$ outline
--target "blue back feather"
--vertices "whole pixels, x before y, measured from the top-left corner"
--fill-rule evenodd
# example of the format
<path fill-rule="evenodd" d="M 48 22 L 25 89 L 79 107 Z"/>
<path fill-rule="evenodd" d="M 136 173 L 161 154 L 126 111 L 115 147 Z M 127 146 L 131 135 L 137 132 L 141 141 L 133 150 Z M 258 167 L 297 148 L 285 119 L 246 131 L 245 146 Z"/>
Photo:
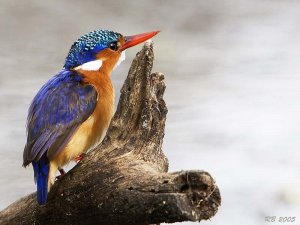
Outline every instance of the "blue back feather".
<path fill-rule="evenodd" d="M 35 161 L 36 163 L 46 152 L 48 160 L 52 159 L 63 149 L 78 126 L 83 122 L 91 115 L 95 108 L 97 100 L 97 93 L 93 86 L 82 83 L 82 76 L 73 71 L 63 70 L 51 79 L 45 84 L 34 98 L 29 110 L 27 125 L 27 143 L 24 150 L 23 157 L 23 165 L 26 166 L 31 162 Z"/>

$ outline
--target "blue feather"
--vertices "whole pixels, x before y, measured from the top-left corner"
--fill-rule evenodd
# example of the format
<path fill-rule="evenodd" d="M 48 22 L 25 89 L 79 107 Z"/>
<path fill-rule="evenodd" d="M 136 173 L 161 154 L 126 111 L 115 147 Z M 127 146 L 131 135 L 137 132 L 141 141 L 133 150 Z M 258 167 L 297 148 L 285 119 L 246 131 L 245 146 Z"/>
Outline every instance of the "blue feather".
<path fill-rule="evenodd" d="M 34 98 L 29 110 L 27 125 L 27 143 L 24 150 L 23 157 L 23 165 L 26 166 L 31 162 L 38 162 L 46 152 L 48 160 L 53 159 L 65 146 L 74 132 L 93 112 L 97 101 L 97 93 L 93 86 L 83 83 L 82 76 L 74 71 L 63 70 L 51 79 L 45 84 Z"/>
<path fill-rule="evenodd" d="M 45 154 L 38 162 L 32 162 L 33 167 L 34 171 L 34 175 L 37 186 L 37 200 L 40 205 L 42 205 L 46 203 L 47 202 L 48 188 L 48 184 L 49 166 L 49 162 Z"/>

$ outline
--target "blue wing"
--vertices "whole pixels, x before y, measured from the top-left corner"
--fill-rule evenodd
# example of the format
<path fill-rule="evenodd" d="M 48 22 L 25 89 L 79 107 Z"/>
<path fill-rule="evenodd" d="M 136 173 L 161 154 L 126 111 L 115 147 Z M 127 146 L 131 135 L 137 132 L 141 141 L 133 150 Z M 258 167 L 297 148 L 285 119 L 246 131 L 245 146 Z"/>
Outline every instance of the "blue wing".
<path fill-rule="evenodd" d="M 80 75 L 73 71 L 63 70 L 44 85 L 38 93 L 31 104 L 29 111 L 27 123 L 27 143 L 24 150 L 23 157 L 23 165 L 26 166 L 31 162 L 36 162 L 41 159 L 44 154 L 47 153 L 47 158 L 50 160 L 62 150 L 63 150 L 72 135 L 81 123 L 83 122 L 91 115 L 95 108 L 97 100 L 97 93 L 93 86 L 83 83 Z"/>

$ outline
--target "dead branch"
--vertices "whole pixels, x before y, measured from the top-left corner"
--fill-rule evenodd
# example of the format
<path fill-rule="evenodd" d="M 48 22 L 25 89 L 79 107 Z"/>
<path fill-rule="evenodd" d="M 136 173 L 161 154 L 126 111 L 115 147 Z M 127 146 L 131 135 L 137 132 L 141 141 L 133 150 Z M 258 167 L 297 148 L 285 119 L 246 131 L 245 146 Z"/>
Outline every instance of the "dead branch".
<path fill-rule="evenodd" d="M 55 183 L 50 192 L 48 203 L 44 206 L 39 206 L 36 202 L 36 194 L 34 193 L 19 200 L 9 206 L 0 213 L 0 225 L 55 224 L 117 225 L 142 225 L 166 222 L 171 223 L 182 221 L 197 221 L 209 219 L 216 213 L 221 201 L 219 190 L 209 173 L 202 171 L 184 171 L 172 173 L 167 173 L 168 167 L 168 161 L 162 151 L 162 146 L 167 109 L 163 97 L 165 87 L 163 73 L 151 73 L 154 58 L 152 43 L 147 42 L 137 55 L 132 64 L 127 78 L 122 88 L 118 108 L 112 120 L 106 136 L 102 143 L 92 151 L 78 164 L 61 179 Z"/>

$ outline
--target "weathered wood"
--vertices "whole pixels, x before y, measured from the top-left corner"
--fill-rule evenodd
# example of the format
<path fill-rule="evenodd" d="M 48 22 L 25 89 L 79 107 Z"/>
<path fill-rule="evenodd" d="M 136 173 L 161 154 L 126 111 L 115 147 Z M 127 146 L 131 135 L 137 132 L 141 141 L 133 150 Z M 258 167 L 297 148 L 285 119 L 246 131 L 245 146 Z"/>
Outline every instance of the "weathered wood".
<path fill-rule="evenodd" d="M 161 73 L 151 73 L 154 55 L 152 43 L 148 42 L 137 55 L 133 62 L 126 80 L 122 88 L 119 104 L 103 142 L 93 150 L 78 164 L 61 179 L 55 183 L 50 192 L 48 203 L 44 206 L 37 205 L 35 193 L 27 196 L 10 205 L 0 213 L 0 224 L 4 225 L 27 224 L 81 224 L 90 225 L 94 224 L 101 225 L 142 225 L 165 222 L 169 223 L 183 221 L 198 221 L 211 218 L 216 213 L 221 200 L 219 191 L 213 179 L 206 171 L 184 171 L 172 173 L 167 173 L 168 167 L 168 161 L 162 151 L 162 144 L 167 110 L 163 97 L 165 88 L 164 77 Z"/>

